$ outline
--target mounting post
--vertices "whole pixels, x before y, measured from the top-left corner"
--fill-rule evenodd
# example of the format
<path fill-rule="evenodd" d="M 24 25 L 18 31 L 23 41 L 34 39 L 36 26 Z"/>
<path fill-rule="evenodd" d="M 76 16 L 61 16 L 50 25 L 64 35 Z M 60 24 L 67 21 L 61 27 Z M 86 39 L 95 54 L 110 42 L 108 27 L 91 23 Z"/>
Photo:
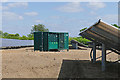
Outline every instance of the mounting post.
<path fill-rule="evenodd" d="M 78 49 L 78 43 L 76 43 L 76 49 Z"/>
<path fill-rule="evenodd" d="M 105 70 L 106 65 L 105 67 L 106 64 L 106 48 L 105 44 L 102 43 L 102 71 L 106 71 Z"/>
<path fill-rule="evenodd" d="M 97 62 L 96 61 L 96 42 L 93 42 L 93 63 Z"/>
<path fill-rule="evenodd" d="M 72 43 L 72 48 L 77 49 L 78 49 L 78 43 Z"/>

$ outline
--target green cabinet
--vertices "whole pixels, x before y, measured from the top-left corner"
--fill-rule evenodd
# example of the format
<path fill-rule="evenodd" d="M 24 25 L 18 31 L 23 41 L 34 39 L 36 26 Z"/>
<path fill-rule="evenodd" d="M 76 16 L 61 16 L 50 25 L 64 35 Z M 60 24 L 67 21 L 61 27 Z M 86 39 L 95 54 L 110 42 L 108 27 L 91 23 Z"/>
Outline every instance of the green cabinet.
<path fill-rule="evenodd" d="M 34 50 L 38 50 L 42 51 L 43 45 L 43 44 L 42 41 L 43 43 L 42 36 L 43 36 L 42 33 L 34 33 Z"/>
<path fill-rule="evenodd" d="M 68 49 L 69 45 L 68 46 L 69 42 L 68 39 L 69 41 L 68 34 L 64 34 L 64 48 L 67 49 Z"/>
<path fill-rule="evenodd" d="M 68 47 L 69 43 L 69 40 L 68 42 L 69 36 L 69 34 L 68 33 L 58 32 L 34 32 L 34 52 L 36 50 L 45 51 L 49 51 L 54 49 L 55 51 L 55 49 L 60 50 L 65 49 L 69 50 L 69 45 Z"/>

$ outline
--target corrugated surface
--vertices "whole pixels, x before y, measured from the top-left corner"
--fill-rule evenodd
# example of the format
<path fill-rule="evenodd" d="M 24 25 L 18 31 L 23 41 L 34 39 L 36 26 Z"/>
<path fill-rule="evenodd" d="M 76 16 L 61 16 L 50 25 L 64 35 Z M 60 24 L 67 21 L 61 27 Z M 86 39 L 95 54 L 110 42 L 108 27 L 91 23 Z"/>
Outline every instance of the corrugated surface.
<path fill-rule="evenodd" d="M 48 45 L 49 43 L 49 49 L 58 49 L 58 34 L 56 33 L 49 33 L 49 38 L 48 41 L 49 39 Z"/>
<path fill-rule="evenodd" d="M 108 47 L 113 48 L 119 51 L 120 51 L 120 29 L 117 28 L 104 22 L 100 20 L 99 21 L 86 30 L 79 34 L 82 36 L 92 41 L 96 41 L 97 42 L 106 44 Z"/>
<path fill-rule="evenodd" d="M 69 34 L 67 33 L 65 33 L 64 36 L 64 48 L 66 49 L 70 48 L 69 47 L 68 43 L 69 45 L 69 39 L 68 38 Z"/>
<path fill-rule="evenodd" d="M 42 51 L 43 50 L 43 46 L 42 41 L 43 43 L 42 36 L 43 36 L 42 32 L 36 33 L 35 31 L 34 36 L 34 50 L 41 50 Z"/>

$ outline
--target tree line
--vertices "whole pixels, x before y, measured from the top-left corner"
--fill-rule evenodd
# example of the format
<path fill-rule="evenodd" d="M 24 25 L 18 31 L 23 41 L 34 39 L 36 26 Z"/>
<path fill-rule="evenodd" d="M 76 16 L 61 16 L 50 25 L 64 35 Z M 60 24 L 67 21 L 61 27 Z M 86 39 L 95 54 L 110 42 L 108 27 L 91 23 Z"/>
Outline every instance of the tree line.
<path fill-rule="evenodd" d="M 46 28 L 45 29 L 45 25 L 41 24 L 36 25 L 32 26 L 32 28 L 30 34 L 29 33 L 26 37 L 25 35 L 21 36 L 17 33 L 15 34 L 10 34 L 6 32 L 0 31 L 0 38 L 13 39 L 26 40 L 34 40 L 34 34 L 32 34 L 36 31 L 46 32 L 50 31 Z"/>
<path fill-rule="evenodd" d="M 33 40 L 34 38 L 33 34 L 28 34 L 26 37 L 25 35 L 21 36 L 17 33 L 15 34 L 10 34 L 6 32 L 2 33 L 4 32 L 0 31 L 0 37 L 3 38 L 9 39 L 13 39 L 26 40 Z"/>

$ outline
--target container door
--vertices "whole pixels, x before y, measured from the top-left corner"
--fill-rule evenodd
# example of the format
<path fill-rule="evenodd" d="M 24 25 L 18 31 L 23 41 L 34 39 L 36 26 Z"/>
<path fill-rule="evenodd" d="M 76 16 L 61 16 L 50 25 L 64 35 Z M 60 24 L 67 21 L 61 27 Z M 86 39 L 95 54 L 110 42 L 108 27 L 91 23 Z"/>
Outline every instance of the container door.
<path fill-rule="evenodd" d="M 34 35 L 34 50 L 38 50 L 42 51 L 43 50 L 42 37 L 42 32 L 35 32 Z"/>
<path fill-rule="evenodd" d="M 58 49 L 58 34 L 52 33 L 50 33 L 49 36 L 49 49 Z"/>
<path fill-rule="evenodd" d="M 65 34 L 61 33 L 59 35 L 59 47 L 60 49 L 64 49 L 64 35 Z"/>
<path fill-rule="evenodd" d="M 69 43 L 68 39 L 69 35 L 65 33 L 64 36 L 64 49 L 68 49 L 69 47 Z"/>
<path fill-rule="evenodd" d="M 43 51 L 48 51 L 48 32 L 44 32 L 43 35 Z"/>

